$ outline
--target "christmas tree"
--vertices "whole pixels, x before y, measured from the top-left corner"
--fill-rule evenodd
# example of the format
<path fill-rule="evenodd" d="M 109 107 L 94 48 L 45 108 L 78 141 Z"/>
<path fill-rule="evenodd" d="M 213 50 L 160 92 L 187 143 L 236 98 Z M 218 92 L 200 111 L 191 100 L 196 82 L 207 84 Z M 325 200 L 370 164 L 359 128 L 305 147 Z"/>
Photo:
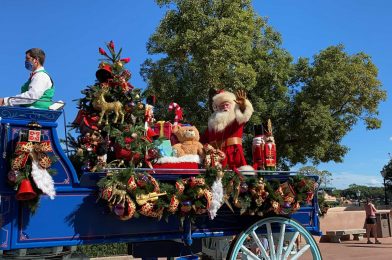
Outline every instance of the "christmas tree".
<path fill-rule="evenodd" d="M 77 100 L 79 112 L 71 126 L 80 134 L 76 138 L 70 134 L 67 137 L 70 145 L 74 152 L 70 157 L 74 165 L 82 172 L 99 171 L 108 167 L 134 167 L 143 166 L 146 159 L 155 156 L 150 137 L 146 135 L 148 127 L 144 122 L 150 120 L 146 115 L 146 105 L 142 103 L 141 90 L 136 88 L 129 82 L 131 78 L 131 72 L 124 67 L 130 62 L 130 58 L 121 58 L 122 49 L 116 51 L 114 42 L 110 41 L 106 45 L 108 53 L 102 47 L 98 49 L 101 56 L 94 84 L 82 90 L 83 97 Z"/>

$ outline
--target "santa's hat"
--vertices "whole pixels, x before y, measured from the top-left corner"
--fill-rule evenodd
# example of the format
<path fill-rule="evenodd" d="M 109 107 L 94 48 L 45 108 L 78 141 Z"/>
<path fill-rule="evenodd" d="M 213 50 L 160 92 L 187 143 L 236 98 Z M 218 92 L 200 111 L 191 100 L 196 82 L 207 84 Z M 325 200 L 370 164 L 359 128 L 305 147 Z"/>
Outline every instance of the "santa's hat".
<path fill-rule="evenodd" d="M 214 111 L 216 111 L 219 105 L 225 102 L 229 102 L 231 104 L 235 104 L 234 100 L 236 100 L 236 98 L 235 94 L 227 91 L 221 90 L 212 98 L 213 103 L 213 107 Z"/>

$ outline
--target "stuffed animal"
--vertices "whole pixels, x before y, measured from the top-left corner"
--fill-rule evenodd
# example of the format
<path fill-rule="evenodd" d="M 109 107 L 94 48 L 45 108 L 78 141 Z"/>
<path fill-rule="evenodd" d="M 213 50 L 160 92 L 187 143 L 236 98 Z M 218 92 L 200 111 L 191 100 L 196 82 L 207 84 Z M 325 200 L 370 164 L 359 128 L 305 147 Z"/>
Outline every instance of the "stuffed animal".
<path fill-rule="evenodd" d="M 196 127 L 192 126 L 175 126 L 173 130 L 173 132 L 176 136 L 179 142 L 173 146 L 173 150 L 174 154 L 178 157 L 181 157 L 187 155 L 196 155 L 203 156 L 204 154 L 203 150 L 203 146 L 199 141 L 200 138 L 199 133 Z"/>

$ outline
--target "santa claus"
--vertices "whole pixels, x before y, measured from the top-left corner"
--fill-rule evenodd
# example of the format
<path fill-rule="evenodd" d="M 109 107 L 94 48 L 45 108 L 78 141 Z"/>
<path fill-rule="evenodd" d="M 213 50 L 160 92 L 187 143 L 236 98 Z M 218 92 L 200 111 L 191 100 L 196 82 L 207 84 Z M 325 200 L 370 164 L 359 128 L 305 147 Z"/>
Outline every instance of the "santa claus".
<path fill-rule="evenodd" d="M 226 154 L 226 158 L 222 163 L 223 167 L 227 166 L 232 169 L 247 165 L 244 155 L 242 145 L 243 128 L 245 124 L 250 118 L 253 112 L 253 106 L 246 97 L 245 91 L 240 90 L 235 94 L 226 91 L 222 91 L 212 97 L 212 105 L 214 112 L 210 117 L 208 123 L 208 128 L 200 140 L 204 143 L 208 143 L 218 149 L 222 150 Z"/>

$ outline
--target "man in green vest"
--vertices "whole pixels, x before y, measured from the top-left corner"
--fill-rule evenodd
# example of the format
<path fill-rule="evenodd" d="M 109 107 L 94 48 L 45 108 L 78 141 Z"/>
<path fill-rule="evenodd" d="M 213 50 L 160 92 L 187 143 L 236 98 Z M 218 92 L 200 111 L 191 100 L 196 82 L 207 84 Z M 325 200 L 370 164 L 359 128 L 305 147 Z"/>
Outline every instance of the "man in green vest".
<path fill-rule="evenodd" d="M 36 108 L 41 109 L 48 109 L 51 104 L 52 106 L 52 100 L 54 93 L 54 86 L 53 82 L 51 78 L 47 73 L 43 66 L 45 59 L 45 55 L 44 51 L 38 48 L 33 48 L 27 51 L 26 50 L 25 63 L 25 68 L 31 72 L 29 79 L 21 88 L 21 94 L 15 95 L 14 97 L 10 97 L 0 98 L 0 105 L 11 106 L 23 106 Z"/>

